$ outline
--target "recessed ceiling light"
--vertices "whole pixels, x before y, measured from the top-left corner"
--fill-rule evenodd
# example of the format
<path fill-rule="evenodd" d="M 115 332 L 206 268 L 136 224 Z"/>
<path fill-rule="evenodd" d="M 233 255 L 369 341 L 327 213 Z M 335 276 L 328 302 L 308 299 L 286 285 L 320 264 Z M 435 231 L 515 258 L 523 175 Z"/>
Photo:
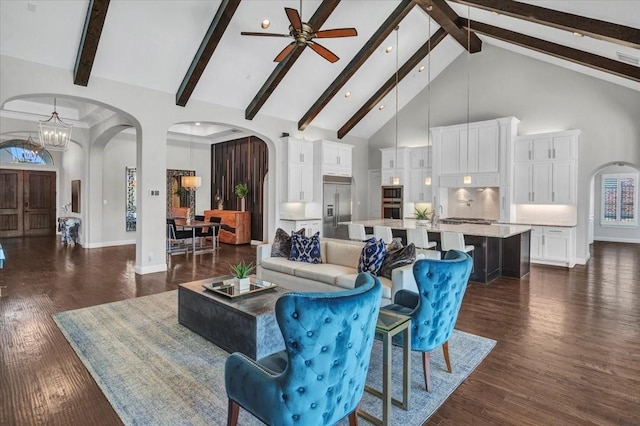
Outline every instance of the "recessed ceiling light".
<path fill-rule="evenodd" d="M 583 37 L 583 34 L 578 32 L 573 32 L 573 35 L 577 37 Z"/>
<path fill-rule="evenodd" d="M 199 122 L 195 122 L 196 127 L 197 126 L 200 126 L 202 124 Z"/>
<path fill-rule="evenodd" d="M 393 49 L 393 46 L 388 46 L 385 50 L 386 53 L 390 53 Z"/>
<path fill-rule="evenodd" d="M 616 52 L 617 58 L 621 61 L 629 63 L 635 65 L 640 65 L 640 58 L 634 56 L 619 52 Z"/>
<path fill-rule="evenodd" d="M 385 106 L 383 105 L 385 104 L 381 104 L 379 107 L 379 110 L 383 110 Z"/>
<path fill-rule="evenodd" d="M 347 98 L 351 96 L 351 92 L 349 91 L 347 91 L 344 96 Z"/>
<path fill-rule="evenodd" d="M 425 66 L 423 65 L 424 66 L 420 66 L 418 71 L 421 72 L 425 70 Z"/>
<path fill-rule="evenodd" d="M 264 19 L 261 24 L 261 26 L 264 30 L 265 29 L 269 28 L 270 24 L 270 20 L 268 19 Z"/>
<path fill-rule="evenodd" d="M 498 16 L 500 15 L 501 14 L 495 11 L 492 12 L 492 13 L 497 16 Z"/>

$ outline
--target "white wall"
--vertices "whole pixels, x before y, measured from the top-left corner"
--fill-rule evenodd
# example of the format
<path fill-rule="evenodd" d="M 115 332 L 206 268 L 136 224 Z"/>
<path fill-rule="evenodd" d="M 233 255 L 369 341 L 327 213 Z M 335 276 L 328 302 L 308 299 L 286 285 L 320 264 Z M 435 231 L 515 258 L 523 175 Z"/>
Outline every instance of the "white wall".
<path fill-rule="evenodd" d="M 640 243 L 640 226 L 630 227 L 601 226 L 602 186 L 602 174 L 619 173 L 639 173 L 639 170 L 631 167 L 614 165 L 606 167 L 599 171 L 594 177 L 594 240 L 599 241 L 616 241 Z"/>
<path fill-rule="evenodd" d="M 136 168 L 136 140 L 129 135 L 120 133 L 113 138 L 105 145 L 103 161 L 103 202 L 102 243 L 106 245 L 128 243 L 135 243 L 136 232 L 127 232 L 125 219 L 126 193 L 126 175 L 125 168 L 130 167 Z"/>
<path fill-rule="evenodd" d="M 526 134 L 575 129 L 582 130 L 579 141 L 577 258 L 585 262 L 588 258 L 588 227 L 590 183 L 592 174 L 604 164 L 621 161 L 640 166 L 640 92 L 483 43 L 483 51 L 471 56 L 470 66 L 467 65 L 467 58 L 464 53 L 433 81 L 431 92 L 431 127 L 463 123 L 467 121 L 467 71 L 470 75 L 469 90 L 470 122 L 515 115 L 519 120 L 518 134 Z M 418 140 L 426 140 L 427 93 L 425 89 L 399 113 L 399 146 L 413 144 Z M 377 148 L 393 146 L 394 128 L 392 120 L 370 138 L 369 164 L 380 164 L 380 154 Z"/>

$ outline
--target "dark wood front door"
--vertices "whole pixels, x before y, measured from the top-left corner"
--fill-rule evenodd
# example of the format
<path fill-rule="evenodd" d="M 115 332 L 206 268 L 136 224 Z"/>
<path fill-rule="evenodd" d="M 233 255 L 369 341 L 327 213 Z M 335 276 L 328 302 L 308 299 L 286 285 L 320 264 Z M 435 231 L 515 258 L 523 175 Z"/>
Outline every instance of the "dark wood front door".
<path fill-rule="evenodd" d="M 22 170 L 0 169 L 0 237 L 14 237 L 44 235 L 55 235 L 56 195 L 56 172 Z"/>

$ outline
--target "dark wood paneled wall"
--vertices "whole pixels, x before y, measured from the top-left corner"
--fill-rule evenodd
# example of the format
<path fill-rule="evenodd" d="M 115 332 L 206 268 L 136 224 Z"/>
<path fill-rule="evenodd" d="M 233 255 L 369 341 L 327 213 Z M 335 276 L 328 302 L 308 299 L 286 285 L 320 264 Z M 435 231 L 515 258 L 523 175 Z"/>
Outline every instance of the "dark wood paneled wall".
<path fill-rule="evenodd" d="M 263 241 L 264 198 L 263 189 L 264 179 L 268 170 L 268 149 L 266 143 L 255 136 L 249 137 L 212 145 L 211 156 L 212 171 L 211 194 L 211 208 L 217 208 L 216 193 L 222 197 L 224 209 L 231 210 L 240 210 L 240 201 L 234 192 L 235 185 L 241 183 L 248 183 L 249 193 L 246 199 L 246 211 L 251 212 L 251 240 Z"/>

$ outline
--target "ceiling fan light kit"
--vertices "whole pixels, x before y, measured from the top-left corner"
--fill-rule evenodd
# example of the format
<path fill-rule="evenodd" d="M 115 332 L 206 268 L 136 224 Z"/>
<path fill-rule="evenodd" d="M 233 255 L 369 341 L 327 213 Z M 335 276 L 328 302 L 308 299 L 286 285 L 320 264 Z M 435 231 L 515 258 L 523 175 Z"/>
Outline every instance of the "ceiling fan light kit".
<path fill-rule="evenodd" d="M 296 9 L 290 8 L 285 8 L 285 12 L 290 23 L 289 28 L 289 34 L 282 34 L 255 32 L 241 32 L 241 35 L 272 37 L 287 37 L 295 39 L 288 45 L 274 58 L 274 62 L 281 62 L 297 47 L 309 47 L 329 62 L 334 63 L 339 60 L 339 57 L 325 47 L 314 41 L 317 38 L 332 38 L 357 36 L 357 30 L 354 28 L 342 28 L 314 31 L 314 29 L 308 22 L 302 22 L 300 15 Z"/>

